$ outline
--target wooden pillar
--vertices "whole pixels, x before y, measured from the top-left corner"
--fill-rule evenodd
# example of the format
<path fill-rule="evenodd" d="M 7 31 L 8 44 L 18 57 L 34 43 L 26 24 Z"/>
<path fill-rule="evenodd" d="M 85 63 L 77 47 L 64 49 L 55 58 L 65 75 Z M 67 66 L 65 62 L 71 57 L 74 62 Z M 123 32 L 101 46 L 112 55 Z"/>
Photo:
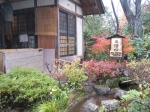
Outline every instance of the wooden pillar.
<path fill-rule="evenodd" d="M 5 48 L 5 44 L 4 33 L 4 26 L 3 17 L 1 13 L 0 16 L 0 44 L 1 44 L 0 48 L 3 49 Z"/>

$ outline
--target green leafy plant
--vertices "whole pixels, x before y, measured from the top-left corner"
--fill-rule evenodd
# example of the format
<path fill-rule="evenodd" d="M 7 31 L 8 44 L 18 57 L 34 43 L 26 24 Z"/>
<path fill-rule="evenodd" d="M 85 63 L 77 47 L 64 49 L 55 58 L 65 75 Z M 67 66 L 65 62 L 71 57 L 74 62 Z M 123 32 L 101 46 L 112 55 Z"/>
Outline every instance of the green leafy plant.
<path fill-rule="evenodd" d="M 136 59 L 136 58 L 133 53 L 129 53 L 128 55 L 127 53 L 127 60 L 130 62 Z"/>
<path fill-rule="evenodd" d="M 45 74 L 37 70 L 37 69 L 30 68 L 14 67 L 9 73 L 2 75 L 0 75 L 0 108 L 9 108 L 26 107 L 30 107 L 36 103 L 39 102 L 47 101 L 51 100 L 52 96 L 50 95 L 50 91 L 54 88 L 58 88 L 58 82 L 53 79 L 49 77 Z"/>
<path fill-rule="evenodd" d="M 103 52 L 103 53 L 94 54 L 95 60 L 99 61 L 100 60 L 108 60 L 109 58 L 109 56 L 107 52 Z"/>
<path fill-rule="evenodd" d="M 128 112 L 149 112 L 150 108 L 150 99 L 149 94 L 150 96 L 149 91 L 150 89 L 147 89 L 143 91 L 143 92 L 135 90 L 131 90 L 128 92 L 127 93 L 127 94 L 123 96 L 121 101 L 121 105 L 124 109 L 121 110 L 126 110 Z"/>
<path fill-rule="evenodd" d="M 150 83 L 150 77 L 149 79 L 150 71 L 150 61 L 148 60 L 142 59 L 144 60 L 138 61 L 133 61 L 128 64 L 127 65 L 126 69 L 127 69 L 129 76 L 132 80 L 135 80 L 138 84 L 142 84 L 143 81 Z"/>
<path fill-rule="evenodd" d="M 144 45 L 145 45 L 145 43 L 143 39 L 138 37 L 136 38 L 134 38 L 131 42 L 131 44 L 134 48 L 134 53 L 137 58 L 143 58 L 144 54 L 145 56 L 145 51 L 146 49 Z"/>
<path fill-rule="evenodd" d="M 68 84 L 70 88 L 75 89 L 82 89 L 82 82 L 87 80 L 87 76 L 85 74 L 84 70 L 80 65 L 80 59 L 78 59 L 74 61 L 69 64 L 65 64 L 63 67 L 64 74 L 68 77 Z"/>
<path fill-rule="evenodd" d="M 51 101 L 47 102 L 43 102 L 45 103 L 39 105 L 35 108 L 31 111 L 33 112 L 66 112 L 67 110 L 67 103 L 69 98 L 66 92 L 65 91 L 61 91 L 60 89 L 55 90 L 57 89 L 53 89 L 50 93 L 52 96 L 52 97 Z"/>
<path fill-rule="evenodd" d="M 150 67 L 149 60 L 142 60 L 140 61 L 134 61 L 130 63 L 127 65 L 127 69 L 129 73 L 129 77 L 138 84 L 139 84 L 139 86 L 138 90 L 130 90 L 127 94 L 122 97 L 121 103 L 121 107 L 123 107 L 122 111 L 118 111 L 121 112 L 149 112 L 150 108 L 150 79 L 149 74 L 150 74 L 149 70 L 150 72 Z"/>

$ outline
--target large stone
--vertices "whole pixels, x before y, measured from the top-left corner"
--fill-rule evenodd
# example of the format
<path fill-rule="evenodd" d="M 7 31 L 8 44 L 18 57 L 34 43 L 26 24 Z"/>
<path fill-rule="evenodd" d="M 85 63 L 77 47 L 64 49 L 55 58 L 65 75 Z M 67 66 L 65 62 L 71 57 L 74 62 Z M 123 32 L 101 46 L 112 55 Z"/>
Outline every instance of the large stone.
<path fill-rule="evenodd" d="M 95 104 L 91 103 L 90 102 L 87 106 L 88 110 L 92 112 L 98 112 L 99 107 Z"/>
<path fill-rule="evenodd" d="M 83 90 L 87 92 L 91 93 L 95 92 L 92 86 L 94 84 L 92 83 L 88 83 L 84 82 L 83 85 Z"/>
<path fill-rule="evenodd" d="M 113 88 L 110 90 L 110 94 L 116 94 L 117 91 L 121 89 L 119 88 Z"/>
<path fill-rule="evenodd" d="M 105 112 L 112 112 L 116 111 L 116 110 L 119 105 L 119 101 L 114 99 L 113 100 L 109 100 L 101 101 L 102 106 L 106 107 L 105 108 Z"/>
<path fill-rule="evenodd" d="M 126 69 L 123 73 L 124 75 L 128 77 L 129 75 L 129 73 Z"/>
<path fill-rule="evenodd" d="M 117 90 L 114 96 L 115 99 L 121 99 L 123 95 L 124 95 L 128 92 L 127 91 L 121 90 Z"/>
<path fill-rule="evenodd" d="M 92 86 L 88 85 L 89 86 L 83 86 L 83 90 L 90 93 L 94 92 L 94 90 Z"/>
<path fill-rule="evenodd" d="M 110 88 L 106 86 L 100 85 L 93 85 L 93 87 L 96 93 L 100 95 L 104 95 L 109 94 L 110 90 Z"/>

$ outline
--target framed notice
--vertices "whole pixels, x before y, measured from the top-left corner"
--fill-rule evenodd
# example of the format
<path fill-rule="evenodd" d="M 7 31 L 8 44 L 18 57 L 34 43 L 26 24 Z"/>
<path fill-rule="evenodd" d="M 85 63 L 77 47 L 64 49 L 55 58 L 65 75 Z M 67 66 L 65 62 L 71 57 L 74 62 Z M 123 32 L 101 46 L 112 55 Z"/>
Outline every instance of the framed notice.
<path fill-rule="evenodd" d="M 110 55 L 110 58 L 122 58 L 123 56 L 123 39 L 124 37 L 120 35 L 116 34 L 112 36 L 107 38 L 108 39 L 112 40 L 111 41 Z"/>
<path fill-rule="evenodd" d="M 111 44 L 110 57 L 122 57 L 122 38 L 111 38 Z"/>
<path fill-rule="evenodd" d="M 23 34 L 19 35 L 20 42 L 28 42 L 28 35 L 26 34 Z"/>

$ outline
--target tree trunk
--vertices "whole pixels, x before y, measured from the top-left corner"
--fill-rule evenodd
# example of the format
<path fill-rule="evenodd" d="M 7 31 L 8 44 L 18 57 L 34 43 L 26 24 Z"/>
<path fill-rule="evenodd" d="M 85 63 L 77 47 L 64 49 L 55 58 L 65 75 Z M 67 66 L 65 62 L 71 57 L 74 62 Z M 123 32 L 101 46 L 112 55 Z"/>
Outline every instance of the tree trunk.
<path fill-rule="evenodd" d="M 119 21 L 115 10 L 113 1 L 111 0 L 111 3 L 113 11 L 116 21 L 116 34 L 118 34 L 119 30 Z"/>
<path fill-rule="evenodd" d="M 141 0 L 136 0 L 135 3 L 135 13 L 134 15 L 129 6 L 128 0 L 120 0 L 122 7 L 128 22 L 132 28 L 132 32 L 133 36 L 137 36 L 142 38 L 142 25 L 141 10 Z"/>

